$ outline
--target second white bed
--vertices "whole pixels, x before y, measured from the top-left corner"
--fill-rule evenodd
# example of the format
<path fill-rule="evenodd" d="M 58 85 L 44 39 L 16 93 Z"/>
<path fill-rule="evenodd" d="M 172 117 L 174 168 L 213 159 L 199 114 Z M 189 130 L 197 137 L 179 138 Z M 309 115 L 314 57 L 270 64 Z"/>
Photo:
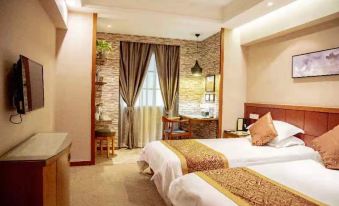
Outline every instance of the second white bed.
<path fill-rule="evenodd" d="M 250 137 L 245 137 L 243 138 L 213 139 L 201 139 L 197 141 L 225 155 L 228 161 L 230 167 L 234 167 L 247 166 L 270 163 L 309 159 L 319 160 L 319 154 L 311 148 L 302 145 L 282 148 L 278 148 L 267 146 L 254 146 L 251 144 Z M 159 141 L 150 142 L 143 150 L 139 160 L 139 165 L 143 166 L 148 165 L 151 167 L 154 172 L 152 179 L 162 197 L 167 201 L 167 196 L 170 183 L 177 178 L 183 176 L 180 161 L 176 154 Z"/>
<path fill-rule="evenodd" d="M 332 205 L 339 205 L 339 171 L 327 169 L 319 162 L 311 160 L 302 160 L 298 161 L 260 165 L 247 167 L 281 184 L 299 192 L 325 204 Z M 190 173 L 173 181 L 170 187 L 169 196 L 171 203 L 175 206 L 233 206 L 237 205 L 230 199 L 216 189 L 194 173 Z"/>

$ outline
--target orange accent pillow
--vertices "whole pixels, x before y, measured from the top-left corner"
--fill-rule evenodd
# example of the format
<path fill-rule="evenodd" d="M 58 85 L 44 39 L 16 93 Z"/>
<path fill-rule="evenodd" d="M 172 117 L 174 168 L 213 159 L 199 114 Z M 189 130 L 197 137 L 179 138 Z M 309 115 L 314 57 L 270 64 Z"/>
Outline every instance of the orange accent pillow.
<path fill-rule="evenodd" d="M 321 156 L 325 166 L 330 169 L 339 169 L 339 125 L 334 128 L 326 133 L 318 137 L 311 141 L 311 145 L 315 150 L 319 152 Z"/>
<path fill-rule="evenodd" d="M 274 126 L 273 122 L 270 111 L 269 113 L 266 114 L 254 123 L 249 129 L 252 139 L 252 144 L 254 145 L 261 146 L 266 144 L 278 136 L 278 134 Z"/>

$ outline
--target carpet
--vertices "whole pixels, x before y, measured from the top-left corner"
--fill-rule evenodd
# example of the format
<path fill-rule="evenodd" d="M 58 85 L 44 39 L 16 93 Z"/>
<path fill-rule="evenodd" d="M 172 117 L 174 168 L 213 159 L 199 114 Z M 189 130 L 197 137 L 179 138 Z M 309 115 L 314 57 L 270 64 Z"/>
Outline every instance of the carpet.
<path fill-rule="evenodd" d="M 98 158 L 96 166 L 87 166 L 71 167 L 71 178 L 70 182 L 71 198 L 71 206 L 165 206 L 165 204 L 158 193 L 154 184 L 150 179 L 151 176 L 147 174 L 140 174 L 136 162 L 139 151 L 127 150 L 118 150 L 117 154 L 118 155 L 111 160 L 104 158 Z"/>

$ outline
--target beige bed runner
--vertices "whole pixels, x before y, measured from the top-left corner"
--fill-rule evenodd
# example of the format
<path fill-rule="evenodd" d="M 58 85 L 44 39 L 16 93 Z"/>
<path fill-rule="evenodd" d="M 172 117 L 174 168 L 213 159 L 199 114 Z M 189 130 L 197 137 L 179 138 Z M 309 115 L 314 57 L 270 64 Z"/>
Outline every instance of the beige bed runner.
<path fill-rule="evenodd" d="M 305 195 L 270 179 L 248 168 L 232 168 L 230 169 L 222 169 L 199 172 L 194 173 L 197 175 L 237 204 L 243 206 L 243 205 L 258 206 L 265 206 L 269 205 L 276 206 L 305 206 L 326 205 Z"/>
<path fill-rule="evenodd" d="M 198 171 L 211 170 L 217 169 L 228 168 L 228 162 L 225 156 L 219 152 L 195 140 L 162 140 L 161 142 L 167 147 L 175 153 L 181 161 L 182 173 L 185 174 Z"/>

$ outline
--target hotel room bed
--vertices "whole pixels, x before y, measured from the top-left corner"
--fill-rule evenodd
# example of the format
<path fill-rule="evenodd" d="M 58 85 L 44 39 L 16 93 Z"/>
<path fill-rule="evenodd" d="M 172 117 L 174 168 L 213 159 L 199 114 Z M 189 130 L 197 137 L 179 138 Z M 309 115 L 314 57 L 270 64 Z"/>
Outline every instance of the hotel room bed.
<path fill-rule="evenodd" d="M 198 142 L 217 151 L 221 156 L 225 155 L 227 162 L 227 167 L 240 167 L 279 162 L 283 162 L 308 159 L 319 160 L 321 156 L 311 148 L 306 146 L 298 146 L 278 148 L 267 146 L 252 146 L 251 142 L 248 138 L 224 139 L 209 139 L 195 140 Z M 283 121 L 302 129 L 305 133 L 299 136 L 308 146 L 312 140 L 330 130 L 339 124 L 339 113 L 338 109 L 296 106 L 258 104 L 245 103 L 245 108 L 244 117 L 249 118 L 250 114 L 257 114 L 261 117 L 270 111 L 273 119 Z M 181 162 L 182 158 L 179 158 L 174 151 L 170 149 L 164 144 L 158 141 L 148 144 L 141 153 L 139 164 L 142 169 L 149 167 L 154 171 L 153 180 L 161 196 L 168 202 L 167 196 L 170 183 L 177 178 L 182 176 L 183 172 Z"/>
<path fill-rule="evenodd" d="M 245 169 L 252 171 L 265 179 L 283 188 L 296 194 L 311 202 L 315 205 L 339 205 L 339 171 L 327 169 L 319 162 L 312 160 L 300 160 L 297 161 L 251 166 Z M 219 184 L 203 175 L 196 173 L 191 173 L 174 180 L 170 186 L 168 197 L 174 206 L 223 206 L 242 205 L 241 202 L 237 202 L 237 196 L 230 195 L 229 190 L 224 190 Z M 290 205 L 290 199 L 281 192 L 272 193 L 275 195 L 268 195 L 273 192 L 259 193 L 255 193 L 258 189 L 245 189 L 243 195 L 245 198 L 255 196 L 255 200 L 259 202 L 266 201 L 264 202 L 281 201 L 278 205 Z M 236 185 L 248 184 L 248 188 L 252 187 L 253 182 L 241 181 L 243 182 Z M 244 168 L 232 168 L 224 170 L 238 170 Z M 304 204 L 308 206 L 313 204 Z M 259 185 L 264 183 L 260 182 Z"/>
<path fill-rule="evenodd" d="M 233 167 L 248 166 L 267 163 L 309 159 L 319 160 L 319 154 L 309 147 L 303 146 L 302 145 L 282 148 L 278 148 L 267 146 L 253 146 L 249 137 L 245 137 L 243 138 L 211 139 L 205 139 L 195 140 L 209 147 L 225 156 L 228 162 L 228 167 Z M 175 153 L 160 141 L 155 141 L 147 145 L 143 150 L 140 157 L 139 162 L 138 162 L 142 170 L 148 167 L 148 166 L 153 170 L 154 174 L 152 178 L 161 196 L 166 200 L 170 183 L 177 178 L 183 176 L 181 161 Z"/>

